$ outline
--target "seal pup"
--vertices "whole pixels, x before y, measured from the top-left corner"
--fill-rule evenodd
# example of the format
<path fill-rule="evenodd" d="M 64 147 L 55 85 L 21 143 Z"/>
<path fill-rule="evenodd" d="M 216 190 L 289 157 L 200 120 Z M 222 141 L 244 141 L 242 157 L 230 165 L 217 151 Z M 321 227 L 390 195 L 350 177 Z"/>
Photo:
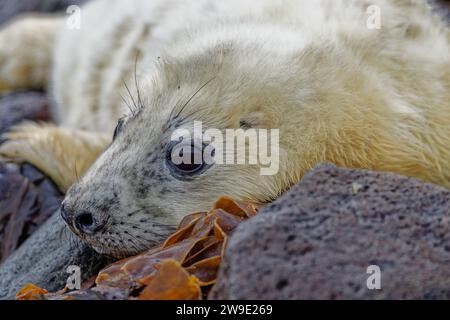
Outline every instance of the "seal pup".
<path fill-rule="evenodd" d="M 330 162 L 340 166 L 394 172 L 450 187 L 450 30 L 425 1 L 403 0 L 317 0 L 307 1 L 285 0 L 229 0 L 152 0 L 95 0 L 81 8 L 81 30 L 71 30 L 66 27 L 66 18 L 58 16 L 33 16 L 20 19 L 0 31 L 0 91 L 46 87 L 54 96 L 54 115 L 58 127 L 42 124 L 25 124 L 14 129 L 0 150 L 4 156 L 24 158 L 51 176 L 67 194 L 61 209 L 62 215 L 73 231 L 99 252 L 120 257 L 140 252 L 164 238 L 187 212 L 207 210 L 218 196 L 226 195 L 259 203 L 270 202 L 299 181 L 305 172 L 320 162 Z M 170 161 L 171 135 L 178 128 L 192 130 L 192 121 L 201 121 L 205 129 L 252 128 L 279 129 L 279 171 L 275 175 L 261 176 L 259 165 L 204 165 L 177 167 Z M 370 26 L 371 13 L 369 7 L 379 9 L 380 26 Z"/>

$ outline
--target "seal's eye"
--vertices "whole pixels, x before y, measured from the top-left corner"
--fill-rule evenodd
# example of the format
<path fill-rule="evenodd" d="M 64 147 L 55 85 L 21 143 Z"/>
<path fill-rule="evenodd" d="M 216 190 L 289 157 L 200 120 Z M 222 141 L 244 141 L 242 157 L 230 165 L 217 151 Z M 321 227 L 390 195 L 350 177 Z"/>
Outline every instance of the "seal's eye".
<path fill-rule="evenodd" d="M 194 144 L 181 144 L 179 143 L 172 146 L 168 149 L 167 157 L 167 161 L 168 165 L 172 172 L 176 177 L 185 176 L 191 176 L 202 172 L 209 166 L 205 161 L 202 146 L 197 146 Z"/>
<path fill-rule="evenodd" d="M 124 123 L 124 119 L 122 118 L 118 120 L 118 123 L 115 129 L 113 136 L 113 140 L 115 140 L 118 135 L 121 131 L 123 127 Z"/>

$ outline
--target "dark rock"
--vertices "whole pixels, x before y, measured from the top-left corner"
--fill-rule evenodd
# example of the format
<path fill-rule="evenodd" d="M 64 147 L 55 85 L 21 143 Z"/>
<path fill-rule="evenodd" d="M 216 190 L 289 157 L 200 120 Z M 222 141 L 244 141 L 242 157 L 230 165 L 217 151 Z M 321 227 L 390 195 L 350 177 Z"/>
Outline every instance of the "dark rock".
<path fill-rule="evenodd" d="M 95 273 L 110 260 L 97 254 L 78 239 L 68 230 L 56 211 L 61 200 L 61 196 L 56 190 L 54 184 L 34 168 L 26 164 L 1 163 L 0 171 L 0 260 L 5 260 L 0 266 L 0 299 L 13 298 L 19 289 L 27 283 L 34 283 L 52 291 L 58 290 L 64 287 L 68 275 L 66 269 L 68 265 L 77 265 L 81 267 L 83 279 L 87 279 Z M 40 92 L 24 92 L 11 94 L 0 98 L 0 135 L 6 132 L 13 126 L 25 120 L 42 121 L 50 121 L 49 101 L 45 94 Z M 0 4 L 0 25 L 19 14 L 27 12 L 51 12 L 62 11 L 72 4 L 79 5 L 88 0 L 2 0 Z M 33 233 L 38 227 L 40 232 Z M 21 246 L 14 252 L 17 246 Z"/>
<path fill-rule="evenodd" d="M 96 253 L 73 234 L 68 228 L 60 216 L 58 209 L 63 197 L 54 184 L 37 169 L 27 163 L 9 162 L 0 162 L 0 261 L 4 261 L 0 265 L 0 299 L 13 299 L 20 288 L 29 283 L 37 285 L 50 291 L 57 291 L 64 287 L 69 275 L 66 271 L 68 266 L 75 265 L 80 266 L 82 279 L 86 281 L 112 260 Z"/>
<path fill-rule="evenodd" d="M 446 21 L 449 23 L 450 23 L 450 0 L 429 0 L 429 1 L 434 8 L 437 13 Z"/>
<path fill-rule="evenodd" d="M 65 10 L 68 6 L 73 5 L 80 5 L 88 0 L 2 0 L 0 3 L 0 25 L 15 16 L 22 13 L 27 12 L 50 12 L 61 11 Z"/>
<path fill-rule="evenodd" d="M 56 212 L 21 246 L 4 262 L 0 266 L 0 300 L 5 299 L 13 299 L 19 290 L 26 284 L 31 283 L 51 291 L 57 291 L 64 287 L 69 276 L 67 272 L 67 267 L 73 265 L 80 266 L 82 282 L 97 274 L 99 270 L 112 260 L 97 253 L 72 234 L 60 216 L 59 212 Z"/>
<path fill-rule="evenodd" d="M 450 192 L 440 187 L 392 174 L 338 168 L 328 165 L 321 165 L 306 175 L 300 184 L 263 210 L 255 217 L 240 225 L 230 240 L 221 269 L 218 282 L 210 295 L 216 299 L 416 299 L 450 299 Z M 381 290 L 368 290 L 366 283 L 370 275 L 366 273 L 368 265 L 378 265 L 381 270 Z"/>
<path fill-rule="evenodd" d="M 4 260 L 17 248 L 43 223 L 58 209 L 62 200 L 63 196 L 52 182 L 34 167 L 26 163 L 0 162 L 0 262 Z"/>
<path fill-rule="evenodd" d="M 0 98 L 0 143 L 3 143 L 1 136 L 9 130 L 13 126 L 25 120 L 40 121 L 50 121 L 50 112 L 49 101 L 47 97 L 44 93 L 36 92 L 24 92 L 22 93 L 14 93 Z"/>

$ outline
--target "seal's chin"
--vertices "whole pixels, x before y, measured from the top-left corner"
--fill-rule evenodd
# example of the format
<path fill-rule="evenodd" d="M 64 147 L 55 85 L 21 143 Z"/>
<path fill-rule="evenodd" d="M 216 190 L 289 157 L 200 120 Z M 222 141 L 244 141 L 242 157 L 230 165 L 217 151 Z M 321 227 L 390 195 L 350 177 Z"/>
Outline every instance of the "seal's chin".
<path fill-rule="evenodd" d="M 139 252 L 132 252 L 130 249 L 124 252 L 123 247 L 114 245 L 109 241 L 104 242 L 96 236 L 92 236 L 81 234 L 74 228 L 68 226 L 72 235 L 76 237 L 82 241 L 86 245 L 93 249 L 96 253 L 117 259 L 120 259 L 137 254 Z"/>
<path fill-rule="evenodd" d="M 120 259 L 125 257 L 125 255 L 119 253 L 112 249 L 99 246 L 91 246 L 91 248 L 95 250 L 98 253 L 102 255 L 105 255 L 110 256 L 114 258 Z"/>
<path fill-rule="evenodd" d="M 122 259 L 139 254 L 141 252 L 137 252 L 130 250 L 125 252 L 116 247 L 112 247 L 99 245 L 97 244 L 93 245 L 86 241 L 87 244 L 95 251 L 99 254 L 111 257 L 115 259 Z"/>

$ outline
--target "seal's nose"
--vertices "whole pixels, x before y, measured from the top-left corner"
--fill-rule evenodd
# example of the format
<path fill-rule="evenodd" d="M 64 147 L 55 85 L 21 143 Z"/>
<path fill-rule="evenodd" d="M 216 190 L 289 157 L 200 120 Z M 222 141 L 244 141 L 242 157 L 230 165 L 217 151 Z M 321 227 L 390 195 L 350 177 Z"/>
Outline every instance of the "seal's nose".
<path fill-rule="evenodd" d="M 92 214 L 88 212 L 83 212 L 77 215 L 76 215 L 74 220 L 76 228 L 82 232 L 86 234 L 93 234 L 102 229 L 104 225 L 104 223 L 99 222 L 95 220 L 94 219 Z"/>
<path fill-rule="evenodd" d="M 66 223 L 69 224 L 70 224 L 70 222 L 69 217 L 70 219 L 68 212 L 65 207 L 65 205 L 63 202 L 60 207 L 60 212 L 61 216 Z"/>
<path fill-rule="evenodd" d="M 103 229 L 106 223 L 106 219 L 100 219 L 94 218 L 93 214 L 89 212 L 84 211 L 79 213 L 71 212 L 66 207 L 63 202 L 60 209 L 60 213 L 65 222 L 70 226 L 74 227 L 78 233 L 84 234 L 91 235 Z"/>

